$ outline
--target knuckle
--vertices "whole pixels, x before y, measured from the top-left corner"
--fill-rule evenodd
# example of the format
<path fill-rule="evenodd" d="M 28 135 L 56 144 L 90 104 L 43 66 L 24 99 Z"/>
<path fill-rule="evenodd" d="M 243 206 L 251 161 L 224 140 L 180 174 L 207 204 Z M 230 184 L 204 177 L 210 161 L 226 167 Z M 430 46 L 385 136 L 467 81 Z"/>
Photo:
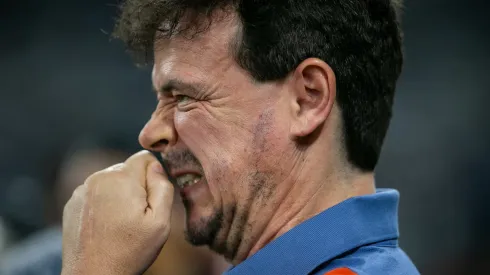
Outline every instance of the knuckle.
<path fill-rule="evenodd" d="M 128 160 L 136 158 L 145 158 L 154 156 L 152 154 L 152 153 L 147 150 L 142 150 L 134 154 L 130 157 L 129 156 Z"/>
<path fill-rule="evenodd" d="M 97 172 L 88 177 L 85 181 L 83 185 L 84 187 L 85 185 L 86 189 L 92 189 L 100 180 L 101 176 L 100 172 Z"/>
<path fill-rule="evenodd" d="M 83 199 L 86 194 L 86 186 L 82 185 L 80 185 L 74 190 L 71 197 L 66 203 L 63 208 L 63 215 L 66 215 L 66 213 L 71 211 L 75 204 L 76 206 L 76 201 L 78 201 L 83 200 Z"/>
<path fill-rule="evenodd" d="M 142 150 L 137 153 L 134 154 L 128 158 L 125 162 L 128 166 L 133 165 L 133 163 L 138 163 L 153 160 L 154 158 L 153 154 L 147 150 Z"/>
<path fill-rule="evenodd" d="M 104 170 L 102 171 L 106 173 L 113 172 L 119 172 L 124 171 L 125 164 L 123 163 L 120 163 L 116 164 L 107 168 Z"/>
<path fill-rule="evenodd" d="M 72 195 L 72 199 L 84 196 L 86 192 L 86 186 L 82 185 L 79 185 L 74 191 Z"/>
<path fill-rule="evenodd" d="M 84 185 L 88 186 L 92 183 L 98 181 L 102 175 L 102 171 L 99 171 L 94 173 L 88 177 L 87 178 L 84 183 Z"/>
<path fill-rule="evenodd" d="M 64 206 L 63 209 L 63 215 L 64 217 L 66 213 L 70 207 L 72 203 L 72 198 L 70 198 Z"/>
<path fill-rule="evenodd" d="M 71 212 L 73 201 L 73 199 L 70 199 L 65 205 L 63 208 L 63 212 L 62 216 L 65 217 Z"/>
<path fill-rule="evenodd" d="M 118 181 L 121 177 L 123 177 L 125 173 L 124 168 L 125 165 L 123 163 L 119 163 L 119 164 L 114 165 L 103 170 L 97 172 L 89 176 L 85 181 L 84 185 L 88 188 L 90 189 L 97 185 L 99 185 L 103 183 L 112 182 Z"/>

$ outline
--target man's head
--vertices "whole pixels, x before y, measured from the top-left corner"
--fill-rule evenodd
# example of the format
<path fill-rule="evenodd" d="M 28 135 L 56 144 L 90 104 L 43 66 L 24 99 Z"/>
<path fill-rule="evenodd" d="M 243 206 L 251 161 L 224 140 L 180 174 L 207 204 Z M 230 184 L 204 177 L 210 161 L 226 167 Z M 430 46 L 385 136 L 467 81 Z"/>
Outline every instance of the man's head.
<path fill-rule="evenodd" d="M 315 188 L 314 183 L 335 173 L 368 173 L 374 171 L 390 120 L 395 87 L 402 65 L 401 36 L 397 20 L 397 6 L 388 0 L 216 1 L 128 0 L 123 4 L 115 35 L 125 41 L 132 50 L 147 58 L 153 50 L 154 62 L 152 80 L 159 99 L 157 108 L 140 135 L 140 143 L 147 149 L 162 152 L 174 176 L 193 174 L 197 176 L 178 177 L 180 181 L 198 182 L 183 189 L 181 193 L 186 204 L 188 237 L 194 244 L 207 244 L 230 259 L 235 259 L 240 246 L 252 241 L 249 237 L 254 231 L 263 230 L 267 225 L 263 220 L 268 219 L 294 185 L 302 184 L 304 189 Z"/>

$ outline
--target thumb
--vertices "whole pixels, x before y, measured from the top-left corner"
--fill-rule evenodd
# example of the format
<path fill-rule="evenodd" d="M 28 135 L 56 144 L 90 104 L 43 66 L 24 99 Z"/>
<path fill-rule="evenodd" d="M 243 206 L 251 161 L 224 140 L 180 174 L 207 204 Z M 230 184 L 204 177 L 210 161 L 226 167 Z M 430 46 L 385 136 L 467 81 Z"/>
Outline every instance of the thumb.
<path fill-rule="evenodd" d="M 161 165 L 158 161 L 154 161 L 148 165 L 147 169 L 146 178 L 146 182 L 147 198 L 148 206 L 146 210 L 146 214 L 152 215 L 153 219 L 160 220 L 166 222 L 170 221 L 172 207 L 173 203 L 174 195 L 174 188 L 168 179 Z"/>

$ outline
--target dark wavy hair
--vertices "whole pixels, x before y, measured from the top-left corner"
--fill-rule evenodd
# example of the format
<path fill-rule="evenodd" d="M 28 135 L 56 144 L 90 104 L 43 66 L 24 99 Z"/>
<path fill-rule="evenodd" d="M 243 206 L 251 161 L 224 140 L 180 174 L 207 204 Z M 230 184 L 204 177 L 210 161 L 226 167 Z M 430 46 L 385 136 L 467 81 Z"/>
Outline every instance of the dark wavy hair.
<path fill-rule="evenodd" d="M 241 20 L 241 30 L 234 51 L 236 62 L 247 71 L 258 81 L 271 81 L 283 79 L 304 60 L 310 57 L 320 58 L 330 65 L 336 74 L 338 107 L 342 110 L 343 124 L 343 137 L 349 163 L 364 171 L 372 171 L 376 166 L 391 117 L 396 83 L 401 71 L 403 61 L 402 46 L 402 35 L 399 23 L 400 0 L 185 0 L 127 0 L 121 4 L 121 11 L 113 35 L 122 40 L 140 61 L 151 61 L 155 35 L 167 37 L 181 33 L 191 34 L 206 31 L 213 19 L 214 11 L 219 10 L 236 13 Z M 186 23 L 182 24 L 183 17 Z"/>

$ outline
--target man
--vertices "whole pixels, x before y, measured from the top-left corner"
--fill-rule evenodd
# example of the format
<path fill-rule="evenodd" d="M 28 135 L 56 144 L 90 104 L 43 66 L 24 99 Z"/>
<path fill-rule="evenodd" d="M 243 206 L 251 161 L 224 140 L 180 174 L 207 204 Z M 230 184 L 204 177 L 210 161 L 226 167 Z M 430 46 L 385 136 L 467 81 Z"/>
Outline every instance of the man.
<path fill-rule="evenodd" d="M 375 190 L 374 171 L 390 120 L 395 87 L 402 65 L 401 35 L 397 19 L 398 5 L 387 0 L 218 1 L 148 0 L 128 0 L 123 4 L 115 35 L 127 43 L 130 49 L 146 57 L 153 51 L 153 84 L 159 103 L 140 135 L 140 143 L 146 149 L 161 154 L 186 207 L 186 236 L 193 245 L 206 245 L 226 258 L 233 266 L 225 274 L 418 274 L 417 270 L 398 245 L 397 211 L 398 194 L 395 190 Z M 162 167 L 147 150 L 130 157 L 127 161 L 92 175 L 75 193 L 64 209 L 63 274 L 138 274 L 147 268 L 164 245 L 169 232 L 173 187 Z"/>

